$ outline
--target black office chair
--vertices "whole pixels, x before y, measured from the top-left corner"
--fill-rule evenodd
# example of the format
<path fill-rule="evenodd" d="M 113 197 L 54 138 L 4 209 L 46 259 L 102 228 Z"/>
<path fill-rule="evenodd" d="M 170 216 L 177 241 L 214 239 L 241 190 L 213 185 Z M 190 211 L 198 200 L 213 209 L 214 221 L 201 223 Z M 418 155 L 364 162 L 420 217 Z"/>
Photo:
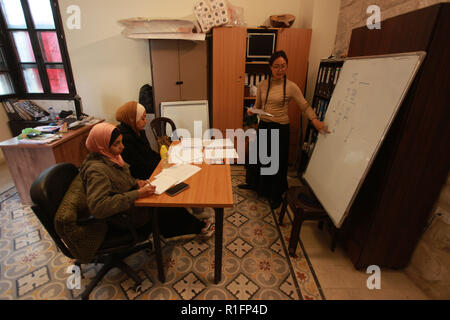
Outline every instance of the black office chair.
<path fill-rule="evenodd" d="M 167 125 L 168 123 L 171 127 L 172 132 L 175 132 L 176 128 L 176 126 L 174 122 L 170 118 L 162 117 L 161 117 L 153 119 L 150 123 L 150 126 L 157 142 L 158 144 L 158 150 L 161 150 L 160 149 L 163 144 L 168 145 L 170 145 L 171 140 L 169 136 L 168 138 L 167 131 Z M 177 136 L 173 138 L 177 139 Z"/>
<path fill-rule="evenodd" d="M 44 170 L 35 180 L 30 189 L 31 198 L 33 202 L 32 209 L 63 254 L 72 259 L 76 260 L 75 264 L 82 267 L 78 257 L 73 254 L 69 247 L 58 234 L 55 225 L 55 215 L 58 210 L 66 192 L 77 192 L 73 188 L 77 187 L 76 183 L 72 183 L 78 174 L 78 170 L 72 163 L 58 163 Z M 88 263 L 100 263 L 104 265 L 95 277 L 86 288 L 81 295 L 83 300 L 89 299 L 90 293 L 97 284 L 106 274 L 111 269 L 115 267 L 119 268 L 135 281 L 135 290 L 139 292 L 142 280 L 123 260 L 132 254 L 144 249 L 151 249 L 152 245 L 148 240 L 152 229 L 147 226 L 135 229 L 127 215 L 123 214 L 122 217 L 124 224 L 128 226 L 129 230 L 112 230 L 105 231 L 106 235 L 100 247 L 95 254 L 94 258 Z M 83 217 L 83 212 L 78 212 L 81 208 L 86 208 L 86 204 L 74 203 L 69 203 L 69 207 L 66 200 L 64 209 L 71 210 L 75 210 L 78 219 L 76 225 L 82 225 L 92 223 L 94 219 L 88 214 Z"/>

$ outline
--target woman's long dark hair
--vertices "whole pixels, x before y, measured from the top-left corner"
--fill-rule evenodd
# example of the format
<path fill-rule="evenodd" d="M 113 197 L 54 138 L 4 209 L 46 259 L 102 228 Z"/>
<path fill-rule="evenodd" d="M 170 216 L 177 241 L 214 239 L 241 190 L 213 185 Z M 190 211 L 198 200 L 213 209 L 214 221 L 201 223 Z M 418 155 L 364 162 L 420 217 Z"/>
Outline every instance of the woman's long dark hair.
<path fill-rule="evenodd" d="M 288 59 L 286 54 L 284 51 L 280 50 L 273 53 L 269 60 L 269 66 L 272 66 L 275 60 L 281 57 L 286 61 L 286 65 L 288 63 Z M 271 79 L 272 73 L 269 74 L 268 85 L 265 101 L 263 110 L 264 108 L 265 110 L 265 105 L 266 105 L 270 89 L 271 83 Z M 286 75 L 284 75 L 283 92 L 283 96 L 282 105 L 284 105 L 286 96 Z"/>

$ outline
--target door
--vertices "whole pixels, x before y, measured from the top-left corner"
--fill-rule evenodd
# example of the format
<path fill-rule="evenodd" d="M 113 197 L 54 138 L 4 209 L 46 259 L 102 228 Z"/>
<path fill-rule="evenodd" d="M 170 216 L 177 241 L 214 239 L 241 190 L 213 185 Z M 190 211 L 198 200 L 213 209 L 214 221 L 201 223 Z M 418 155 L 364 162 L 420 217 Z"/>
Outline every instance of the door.
<path fill-rule="evenodd" d="M 213 114 L 212 127 L 221 130 L 225 138 L 226 129 L 233 129 L 242 128 L 243 122 L 244 81 L 245 65 L 245 59 L 246 29 L 243 27 L 213 28 L 213 46 L 212 50 L 213 58 L 213 72 L 212 77 L 213 93 L 212 100 Z"/>
<path fill-rule="evenodd" d="M 180 87 L 177 83 L 179 80 L 179 74 L 178 41 L 174 40 L 150 40 L 150 55 L 151 61 L 152 81 L 154 97 L 155 113 L 158 118 L 160 115 L 160 103 L 170 101 L 180 101 Z"/>
<path fill-rule="evenodd" d="M 186 40 L 178 40 L 179 50 L 179 61 L 180 79 L 180 100 L 184 101 L 197 100 L 207 100 L 207 41 L 197 41 L 197 42 Z"/>
<path fill-rule="evenodd" d="M 297 84 L 304 95 L 305 93 L 305 88 L 309 55 L 311 36 L 311 29 L 291 29 L 283 28 L 279 30 L 277 38 L 277 50 L 285 50 L 288 60 L 288 67 L 287 78 Z M 301 111 L 293 100 L 289 105 L 290 133 L 289 163 L 294 163 L 296 159 L 300 135 L 300 127 Z M 311 104 L 312 104 L 312 101 L 307 101 Z"/>

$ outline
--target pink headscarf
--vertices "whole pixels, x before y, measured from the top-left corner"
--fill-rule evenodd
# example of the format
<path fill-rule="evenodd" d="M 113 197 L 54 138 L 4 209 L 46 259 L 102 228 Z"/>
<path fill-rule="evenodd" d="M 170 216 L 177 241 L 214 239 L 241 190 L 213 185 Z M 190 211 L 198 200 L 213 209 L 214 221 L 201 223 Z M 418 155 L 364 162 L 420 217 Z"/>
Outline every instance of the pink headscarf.
<path fill-rule="evenodd" d="M 113 131 L 116 127 L 109 123 L 99 123 L 94 126 L 91 130 L 88 136 L 86 141 L 86 145 L 87 149 L 91 152 L 96 152 L 101 154 L 107 157 L 112 161 L 122 167 L 126 164 L 120 155 L 114 155 L 110 153 L 110 149 L 109 145 L 111 137 Z"/>

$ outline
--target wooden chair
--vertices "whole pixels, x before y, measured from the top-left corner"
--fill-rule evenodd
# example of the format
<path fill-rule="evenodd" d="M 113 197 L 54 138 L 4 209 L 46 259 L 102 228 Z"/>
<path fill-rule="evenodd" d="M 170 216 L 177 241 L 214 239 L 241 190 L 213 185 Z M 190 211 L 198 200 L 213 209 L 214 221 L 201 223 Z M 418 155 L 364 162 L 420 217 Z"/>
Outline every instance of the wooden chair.
<path fill-rule="evenodd" d="M 281 226 L 288 206 L 290 206 L 294 215 L 294 221 L 293 221 L 288 251 L 291 256 L 295 256 L 296 248 L 299 240 L 301 228 L 304 221 L 312 220 L 316 220 L 320 221 L 319 228 L 322 228 L 323 222 L 329 220 L 329 216 L 306 184 L 301 186 L 291 187 L 285 194 L 282 207 L 279 218 L 279 223 Z M 336 246 L 338 231 L 335 227 L 331 248 L 333 252 Z"/>
<path fill-rule="evenodd" d="M 150 126 L 157 142 L 158 144 L 158 150 L 160 150 L 163 144 L 168 145 L 166 144 L 170 145 L 171 140 L 169 136 L 168 138 L 167 131 L 167 124 L 169 124 L 173 133 L 176 130 L 176 126 L 174 122 L 170 118 L 162 117 L 161 117 L 153 119 L 150 123 Z"/>

